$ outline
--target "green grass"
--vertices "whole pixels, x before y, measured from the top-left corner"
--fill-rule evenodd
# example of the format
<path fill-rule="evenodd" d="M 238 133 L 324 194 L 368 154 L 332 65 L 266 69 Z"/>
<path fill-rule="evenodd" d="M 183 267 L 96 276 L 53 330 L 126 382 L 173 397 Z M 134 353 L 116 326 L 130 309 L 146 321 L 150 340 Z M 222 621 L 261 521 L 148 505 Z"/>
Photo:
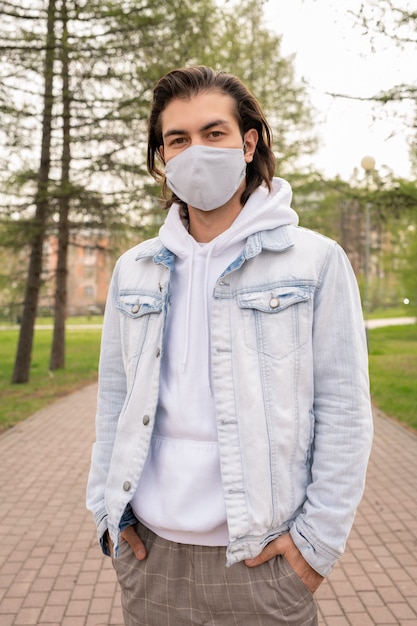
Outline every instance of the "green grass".
<path fill-rule="evenodd" d="M 102 324 L 103 320 L 103 315 L 90 315 L 88 316 L 75 316 L 67 318 L 66 323 L 71 326 L 75 325 L 79 325 Z M 53 325 L 54 321 L 52 317 L 38 317 L 36 320 L 36 326 L 44 326 Z M 16 327 L 16 322 L 12 322 L 7 319 L 0 319 L 0 327 L 11 328 Z"/>
<path fill-rule="evenodd" d="M 67 317 L 66 324 L 71 326 L 76 325 L 102 324 L 103 320 L 103 316 L 95 315 L 88 316 L 79 316 Z M 37 318 L 36 325 L 53 325 L 53 318 L 49 317 L 43 317 L 41 318 Z"/>
<path fill-rule="evenodd" d="M 376 309 L 370 312 L 369 319 L 385 319 L 390 318 L 411 317 L 415 317 L 417 314 L 415 307 L 405 306 L 393 308 L 395 307 L 386 308 L 382 309 L 383 308 Z"/>
<path fill-rule="evenodd" d="M 97 371 L 101 330 L 67 330 L 66 369 L 49 372 L 48 368 L 52 335 L 52 330 L 35 330 L 34 343 L 29 383 L 16 385 L 11 384 L 11 380 L 18 338 L 18 330 L 10 330 L 0 331 L 0 431 L 9 428 L 59 397 L 67 394 L 97 379 Z"/>
<path fill-rule="evenodd" d="M 385 413 L 417 431 L 417 324 L 411 325 L 385 327 L 371 330 L 369 335 L 370 347 L 370 364 L 371 390 L 373 403 Z"/>

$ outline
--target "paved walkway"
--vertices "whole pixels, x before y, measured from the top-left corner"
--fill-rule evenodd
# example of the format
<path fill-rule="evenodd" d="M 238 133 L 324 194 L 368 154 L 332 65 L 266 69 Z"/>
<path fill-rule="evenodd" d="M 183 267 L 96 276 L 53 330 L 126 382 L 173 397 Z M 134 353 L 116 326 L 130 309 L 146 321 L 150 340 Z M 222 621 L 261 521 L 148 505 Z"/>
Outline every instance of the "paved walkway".
<path fill-rule="evenodd" d="M 91 385 L 47 407 L 0 437 L 0 626 L 34 625 L 41 626 L 123 626 L 120 598 L 111 564 L 98 550 L 92 519 L 84 507 L 84 496 L 91 446 L 94 436 L 95 385 Z M 346 553 L 317 593 L 321 626 L 417 625 L 417 436 L 377 413 L 375 417 L 375 439 L 368 477 L 367 489 L 355 522 Z"/>
<path fill-rule="evenodd" d="M 413 317 L 404 317 L 400 318 L 394 318 L 376 319 L 372 319 L 364 323 L 366 327 L 367 325 L 369 329 L 379 328 L 389 326 L 408 325 L 412 325 L 417 323 L 417 318 Z"/>

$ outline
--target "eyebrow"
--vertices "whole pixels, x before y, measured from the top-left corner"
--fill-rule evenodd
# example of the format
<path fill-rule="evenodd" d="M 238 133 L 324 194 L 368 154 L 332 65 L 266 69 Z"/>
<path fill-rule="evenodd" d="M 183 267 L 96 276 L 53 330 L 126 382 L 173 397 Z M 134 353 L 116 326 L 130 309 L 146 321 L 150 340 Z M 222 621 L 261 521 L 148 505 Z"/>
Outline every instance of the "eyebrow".
<path fill-rule="evenodd" d="M 210 122 L 202 126 L 199 130 L 200 132 L 204 132 L 214 127 L 222 125 L 229 125 L 230 123 L 229 121 L 222 119 L 218 119 Z M 174 135 L 183 135 L 187 134 L 187 131 L 182 129 L 170 129 L 163 134 L 164 139 Z"/>

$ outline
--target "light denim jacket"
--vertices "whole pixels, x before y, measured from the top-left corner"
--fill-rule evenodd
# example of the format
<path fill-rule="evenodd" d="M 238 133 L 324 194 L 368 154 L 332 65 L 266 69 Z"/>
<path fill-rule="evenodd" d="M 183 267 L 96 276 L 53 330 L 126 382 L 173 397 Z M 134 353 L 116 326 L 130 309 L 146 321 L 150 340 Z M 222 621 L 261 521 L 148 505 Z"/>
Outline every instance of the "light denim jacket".
<path fill-rule="evenodd" d="M 242 254 L 218 278 L 213 294 L 211 328 L 212 368 L 224 495 L 230 539 L 227 549 L 227 565 L 257 555 L 267 543 L 288 530 L 306 560 L 322 575 L 327 575 L 343 552 L 363 490 L 372 437 L 372 419 L 369 392 L 366 340 L 356 280 L 346 255 L 336 243 L 311 231 L 291 225 L 250 235 Z M 170 276 L 176 257 L 155 238 L 128 251 L 118 260 L 109 291 L 104 322 L 99 377 L 98 411 L 86 505 L 93 512 L 100 540 L 108 528 L 117 553 L 121 528 L 135 520 L 128 505 L 137 487 L 146 458 L 156 413 L 165 322 L 170 303 Z"/>

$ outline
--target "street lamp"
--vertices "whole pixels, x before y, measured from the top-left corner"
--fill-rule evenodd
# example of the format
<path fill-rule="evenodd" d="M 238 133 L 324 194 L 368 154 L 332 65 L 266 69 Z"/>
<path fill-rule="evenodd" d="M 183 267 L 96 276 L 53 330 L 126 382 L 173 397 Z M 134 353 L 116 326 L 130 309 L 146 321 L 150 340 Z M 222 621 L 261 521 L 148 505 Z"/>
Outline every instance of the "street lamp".
<path fill-rule="evenodd" d="M 370 204 L 368 200 L 365 205 L 365 275 L 364 298 L 364 314 L 365 328 L 368 350 L 369 352 L 369 274 L 370 252 Z M 361 165 L 365 172 L 368 190 L 369 188 L 369 180 L 375 168 L 375 159 L 371 156 L 364 156 L 361 161 Z"/>

